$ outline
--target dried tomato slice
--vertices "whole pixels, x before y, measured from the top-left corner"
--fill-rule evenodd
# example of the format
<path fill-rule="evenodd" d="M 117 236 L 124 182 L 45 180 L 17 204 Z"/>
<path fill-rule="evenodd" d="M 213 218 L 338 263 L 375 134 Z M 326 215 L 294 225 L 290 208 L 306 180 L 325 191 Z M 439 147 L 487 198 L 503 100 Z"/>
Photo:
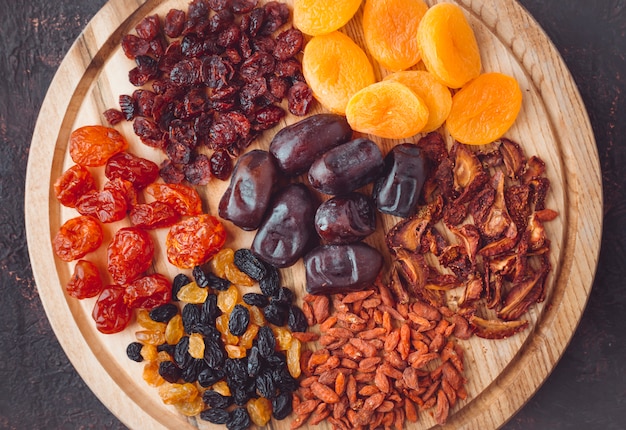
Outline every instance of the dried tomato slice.
<path fill-rule="evenodd" d="M 207 214 L 203 214 L 196 216 L 187 218 L 171 227 L 166 239 L 167 257 L 170 263 L 179 268 L 192 268 L 204 264 L 218 252 L 224 244 L 226 239 L 226 233 L 224 227 L 217 218 Z"/>
<path fill-rule="evenodd" d="M 59 231 L 53 240 L 53 248 L 56 255 L 61 259 L 68 262 L 78 259 L 95 250 L 101 245 L 103 238 L 102 228 L 96 219 L 90 216 L 80 216 L 67 221 L 61 226 Z"/>
<path fill-rule="evenodd" d="M 145 231 L 136 227 L 128 227 L 120 229 L 116 232 L 107 249 L 107 268 L 113 280 L 118 284 L 125 285 L 139 278 L 151 265 L 154 254 L 154 244 L 149 234 Z"/>

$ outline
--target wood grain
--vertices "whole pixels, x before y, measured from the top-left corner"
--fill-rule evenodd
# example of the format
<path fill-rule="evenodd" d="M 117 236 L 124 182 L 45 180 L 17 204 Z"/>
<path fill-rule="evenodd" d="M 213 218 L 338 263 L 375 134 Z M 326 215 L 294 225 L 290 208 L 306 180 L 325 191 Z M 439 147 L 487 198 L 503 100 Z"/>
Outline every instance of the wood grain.
<path fill-rule="evenodd" d="M 546 302 L 530 311 L 531 329 L 505 341 L 487 341 L 475 338 L 465 342 L 469 399 L 457 405 L 445 428 L 493 428 L 502 425 L 533 395 L 557 362 L 572 336 L 586 303 L 597 263 L 601 231 L 602 196 L 600 172 L 594 139 L 586 112 L 575 85 L 560 56 L 537 24 L 516 2 L 509 0 L 471 1 L 457 1 L 464 9 L 478 38 L 485 71 L 499 71 L 516 76 L 525 95 L 519 120 L 506 136 L 521 143 L 527 154 L 537 154 L 545 161 L 552 188 L 547 204 L 561 214 L 546 226 L 552 242 L 552 271 Z M 86 382 L 109 409 L 131 428 L 210 428 L 209 424 L 186 419 L 162 404 L 155 391 L 141 380 L 141 366 L 127 359 L 124 352 L 127 344 L 133 340 L 133 328 L 115 336 L 103 336 L 95 330 L 90 316 L 93 300 L 77 301 L 65 296 L 63 289 L 73 267 L 54 258 L 50 241 L 63 221 L 76 215 L 74 211 L 59 206 L 52 193 L 52 182 L 72 163 L 67 153 L 68 134 L 78 126 L 104 122 L 101 112 L 115 105 L 120 94 L 130 94 L 134 89 L 127 81 L 126 74 L 133 64 L 121 52 L 119 42 L 145 15 L 156 13 L 163 15 L 172 7 L 185 9 L 185 1 L 131 1 L 113 0 L 104 6 L 79 37 L 61 65 L 45 99 L 34 134 L 28 165 L 26 189 L 26 224 L 32 267 L 43 304 L 54 330 L 71 361 Z M 144 146 L 133 136 L 131 123 L 116 127 L 131 141 L 132 152 L 158 162 L 161 155 Z M 216 204 L 226 184 L 211 184 L 201 191 L 209 212 L 215 213 Z M 253 233 L 242 233 L 228 224 L 229 246 L 249 246 Z M 303 289 L 302 264 L 285 272 L 285 277 L 301 296 Z M 360 44 L 360 12 L 344 29 Z M 172 275 L 178 272 L 160 254 L 155 264 L 155 270 Z M 435 425 L 426 412 L 412 429 L 425 429 Z M 271 132 L 255 143 L 255 147 L 267 148 Z M 104 249 L 99 249 L 91 260 L 104 261 Z M 288 422 L 273 422 L 271 428 L 283 429 L 289 426 Z M 155 239 L 162 244 L 165 232 L 156 232 Z M 110 225 L 105 243 L 112 231 L 125 223 Z M 394 142 L 378 139 L 386 150 Z M 380 245 L 380 235 L 369 240 Z M 386 219 L 384 225 L 387 229 L 394 220 Z M 293 122 L 295 118 L 287 117 L 283 125 Z"/>

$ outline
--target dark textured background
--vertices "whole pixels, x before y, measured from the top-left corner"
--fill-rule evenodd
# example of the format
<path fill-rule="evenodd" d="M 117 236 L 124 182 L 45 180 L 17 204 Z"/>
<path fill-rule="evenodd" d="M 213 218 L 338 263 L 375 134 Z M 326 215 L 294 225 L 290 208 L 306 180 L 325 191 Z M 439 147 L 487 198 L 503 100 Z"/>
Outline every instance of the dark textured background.
<path fill-rule="evenodd" d="M 0 391 L 0 429 L 121 429 L 125 428 L 97 399 L 81 380 L 62 351 L 44 315 L 29 265 L 23 215 L 24 181 L 30 142 L 39 109 L 54 73 L 74 39 L 103 4 L 105 0 L 0 0 Z M 626 76 L 626 0 L 521 0 L 523 4 L 543 27 L 564 58 L 579 88 L 591 119 L 600 157 L 604 191 L 604 229 L 600 261 L 592 293 L 581 323 L 562 359 L 540 390 L 506 426 L 506 430 L 529 429 L 621 429 L 626 427 L 626 200 L 625 196 L 626 176 L 626 98 L 624 80 Z"/>

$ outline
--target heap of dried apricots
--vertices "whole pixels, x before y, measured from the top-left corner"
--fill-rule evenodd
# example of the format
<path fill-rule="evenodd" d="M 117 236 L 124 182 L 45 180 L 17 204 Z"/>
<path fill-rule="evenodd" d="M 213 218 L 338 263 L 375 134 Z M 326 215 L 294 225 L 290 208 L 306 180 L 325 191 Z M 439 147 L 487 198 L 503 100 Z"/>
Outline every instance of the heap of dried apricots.
<path fill-rule="evenodd" d="M 303 1 L 297 2 L 294 11 L 294 23 L 303 33 L 312 36 L 304 48 L 303 61 L 303 73 L 316 99 L 325 107 L 335 113 L 345 114 L 351 127 L 356 131 L 390 139 L 402 139 L 435 130 L 445 124 L 452 137 L 462 143 L 476 145 L 491 143 L 504 135 L 514 122 L 521 108 L 522 94 L 515 78 L 497 72 L 483 73 L 479 47 L 472 28 L 461 8 L 453 3 L 440 3 L 429 8 L 422 0 L 366 0 L 363 7 L 362 26 L 366 50 L 338 30 L 340 22 L 346 24 L 354 15 L 357 9 L 347 6 L 339 11 L 318 1 L 315 8 Z M 381 82 L 374 82 L 373 67 L 368 54 L 381 66 L 393 73 Z"/>

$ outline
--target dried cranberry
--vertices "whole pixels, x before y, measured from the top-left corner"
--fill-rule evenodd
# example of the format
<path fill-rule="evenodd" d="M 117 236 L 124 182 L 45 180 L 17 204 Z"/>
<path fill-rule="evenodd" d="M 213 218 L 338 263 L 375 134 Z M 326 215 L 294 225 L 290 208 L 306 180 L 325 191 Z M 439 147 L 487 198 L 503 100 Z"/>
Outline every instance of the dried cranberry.
<path fill-rule="evenodd" d="M 169 136 L 170 142 L 175 143 L 179 143 L 184 145 L 192 149 L 195 148 L 197 142 L 194 128 L 193 123 L 180 120 L 176 119 L 171 122 L 169 128 Z"/>
<path fill-rule="evenodd" d="M 217 12 L 227 8 L 228 6 L 229 0 L 207 0 L 208 4 L 208 5 L 212 10 Z"/>
<path fill-rule="evenodd" d="M 166 152 L 169 158 L 173 163 L 178 164 L 186 164 L 190 162 L 192 155 L 192 148 L 188 146 L 183 143 L 176 141 L 170 141 L 166 147 Z"/>
<path fill-rule="evenodd" d="M 289 86 L 289 82 L 284 78 L 277 76 L 273 75 L 268 78 L 268 85 L 269 93 L 278 101 L 282 100 L 287 94 Z"/>
<path fill-rule="evenodd" d="M 149 41 L 157 37 L 160 33 L 161 28 L 160 21 L 158 15 L 151 15 L 146 17 L 140 21 L 135 28 L 138 36 L 144 39 Z"/>
<path fill-rule="evenodd" d="M 134 98 L 128 95 L 120 95 L 118 99 L 121 112 L 123 113 L 125 119 L 128 121 L 132 120 L 135 116 L 136 110 L 136 104 Z"/>
<path fill-rule="evenodd" d="M 254 52 L 258 51 L 267 53 L 272 54 L 274 50 L 276 45 L 276 41 L 272 37 L 266 36 L 260 36 L 262 37 L 257 36 L 251 40 L 252 48 Z"/>
<path fill-rule="evenodd" d="M 246 16 L 250 17 L 245 22 L 246 27 L 241 29 L 247 32 L 251 36 L 256 36 L 258 32 L 261 28 L 263 24 L 265 17 L 265 8 L 255 8 Z M 242 17 L 242 27 L 244 26 L 244 20 Z"/>
<path fill-rule="evenodd" d="M 255 120 L 252 127 L 256 130 L 265 130 L 273 127 L 279 123 L 281 119 L 285 116 L 285 111 L 279 106 L 273 105 L 269 105 L 257 111 L 254 116 Z"/>
<path fill-rule="evenodd" d="M 184 169 L 185 179 L 190 183 L 194 185 L 205 185 L 209 182 L 211 175 L 211 164 L 207 155 L 203 154 L 197 154 L 191 163 L 187 164 Z"/>
<path fill-rule="evenodd" d="M 231 0 L 231 6 L 230 4 L 231 9 L 234 13 L 241 14 L 246 14 L 252 11 L 258 4 L 258 0 Z"/>
<path fill-rule="evenodd" d="M 136 117 L 133 123 L 133 128 L 136 135 L 147 145 L 159 148 L 163 146 L 163 133 L 155 122 L 147 118 L 143 117 Z"/>
<path fill-rule="evenodd" d="M 123 37 L 121 44 L 123 51 L 128 58 L 133 59 L 138 55 L 146 55 L 149 50 L 149 42 L 137 36 L 132 34 L 128 34 Z"/>
<path fill-rule="evenodd" d="M 273 54 L 276 59 L 281 60 L 285 60 L 296 55 L 301 50 L 303 43 L 303 35 L 301 31 L 295 28 L 291 28 L 279 34 L 276 38 L 276 45 Z"/>
<path fill-rule="evenodd" d="M 203 59 L 201 69 L 201 80 L 210 88 L 220 88 L 228 84 L 234 75 L 234 69 L 231 63 L 227 60 L 215 55 Z"/>
<path fill-rule="evenodd" d="M 312 91 L 305 82 L 296 82 L 289 90 L 287 95 L 288 101 L 288 108 L 291 113 L 298 116 L 303 116 L 307 114 L 310 106 L 314 99 Z"/>
<path fill-rule="evenodd" d="M 222 149 L 218 149 L 213 152 L 210 158 L 210 170 L 212 175 L 217 178 L 221 180 L 226 180 L 230 175 L 232 171 L 233 167 L 232 159 L 228 154 L 226 150 Z"/>
<path fill-rule="evenodd" d="M 245 81 L 249 82 L 260 76 L 274 72 L 275 64 L 274 58 L 268 53 L 258 51 L 244 61 L 240 70 L 240 74 Z"/>
<path fill-rule="evenodd" d="M 299 61 L 293 58 L 283 61 L 278 61 L 275 66 L 275 74 L 280 77 L 289 78 L 295 81 L 303 81 L 302 67 Z"/>
<path fill-rule="evenodd" d="M 115 125 L 126 119 L 124 114 L 119 110 L 111 108 L 103 112 L 103 115 L 105 119 L 109 125 Z"/>
<path fill-rule="evenodd" d="M 201 59 L 193 58 L 181 60 L 174 66 L 170 73 L 170 79 L 176 86 L 190 86 L 199 84 L 201 81 L 201 74 L 200 72 L 202 64 Z"/>
<path fill-rule="evenodd" d="M 164 31 L 166 35 L 172 38 L 176 38 L 180 36 L 183 30 L 186 18 L 186 15 L 184 11 L 175 9 L 171 9 L 167 14 L 165 18 Z"/>
<path fill-rule="evenodd" d="M 241 33 L 238 25 L 233 23 L 219 33 L 217 39 L 217 45 L 221 47 L 231 47 L 236 46 L 239 42 L 241 38 Z"/>
<path fill-rule="evenodd" d="M 226 9 L 219 11 L 209 18 L 209 32 L 216 33 L 220 32 L 234 22 L 234 16 L 232 12 Z"/>
<path fill-rule="evenodd" d="M 174 164 L 169 160 L 165 160 L 160 167 L 160 175 L 163 180 L 167 183 L 174 184 L 179 184 L 183 182 L 185 178 L 184 173 Z"/>
<path fill-rule="evenodd" d="M 190 21 L 194 22 L 198 22 L 199 20 L 207 18 L 210 12 L 209 8 L 211 2 L 206 0 L 194 0 L 189 3 L 188 10 L 188 17 Z"/>
<path fill-rule="evenodd" d="M 275 1 L 271 1 L 264 5 L 265 15 L 265 19 L 262 27 L 260 30 L 260 34 L 265 35 L 269 35 L 275 32 L 280 27 L 286 23 L 290 15 L 290 10 L 286 4 Z"/>
<path fill-rule="evenodd" d="M 152 117 L 152 110 L 156 94 L 150 90 L 138 89 L 133 92 L 132 99 L 134 100 L 136 108 L 136 115 L 141 116 L 148 117 Z"/>

